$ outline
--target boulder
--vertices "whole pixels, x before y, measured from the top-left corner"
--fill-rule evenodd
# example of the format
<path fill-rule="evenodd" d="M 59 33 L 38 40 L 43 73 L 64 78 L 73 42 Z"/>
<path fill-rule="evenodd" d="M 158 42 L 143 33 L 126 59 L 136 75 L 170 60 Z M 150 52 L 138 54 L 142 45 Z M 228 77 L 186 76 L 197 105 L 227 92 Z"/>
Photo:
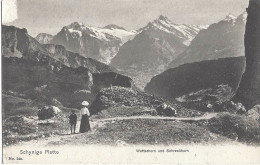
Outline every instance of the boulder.
<path fill-rule="evenodd" d="M 166 104 L 163 104 L 159 106 L 156 108 L 156 110 L 158 114 L 158 115 L 165 116 L 176 116 L 177 112 L 174 108 Z"/>
<path fill-rule="evenodd" d="M 260 105 L 255 105 L 252 109 L 248 110 L 248 112 L 246 114 L 247 116 L 259 121 L 260 121 Z"/>

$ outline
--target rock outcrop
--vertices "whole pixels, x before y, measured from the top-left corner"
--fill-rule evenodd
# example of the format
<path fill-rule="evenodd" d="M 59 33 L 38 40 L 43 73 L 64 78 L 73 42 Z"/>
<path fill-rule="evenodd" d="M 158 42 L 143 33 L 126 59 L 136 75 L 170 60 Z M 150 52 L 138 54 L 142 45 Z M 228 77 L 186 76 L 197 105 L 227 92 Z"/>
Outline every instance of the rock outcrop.
<path fill-rule="evenodd" d="M 151 95 L 146 94 L 146 93 L 128 88 L 120 87 L 113 87 L 109 88 L 105 88 L 101 89 L 99 93 L 97 95 L 95 100 L 91 106 L 90 109 L 91 114 L 95 114 L 101 111 L 110 107 L 123 106 L 131 106 L 129 107 L 139 106 L 156 107 L 163 103 L 165 101 L 163 100 L 155 97 Z"/>
<path fill-rule="evenodd" d="M 61 62 L 65 65 L 72 68 L 84 67 L 89 69 L 92 73 L 113 72 L 116 72 L 116 69 L 112 67 L 98 61 L 94 59 L 90 58 L 86 58 L 82 56 L 77 53 L 72 52 L 67 50 L 66 49 L 64 46 L 52 44 L 46 44 L 42 46 L 47 50 L 51 57 Z"/>
<path fill-rule="evenodd" d="M 250 0 L 249 6 L 247 9 L 248 14 L 246 27 L 245 40 L 245 47 L 246 65 L 246 69 L 236 94 L 233 100 L 239 102 L 243 103 L 244 106 L 248 109 L 252 108 L 255 105 L 260 103 L 260 0 Z"/>

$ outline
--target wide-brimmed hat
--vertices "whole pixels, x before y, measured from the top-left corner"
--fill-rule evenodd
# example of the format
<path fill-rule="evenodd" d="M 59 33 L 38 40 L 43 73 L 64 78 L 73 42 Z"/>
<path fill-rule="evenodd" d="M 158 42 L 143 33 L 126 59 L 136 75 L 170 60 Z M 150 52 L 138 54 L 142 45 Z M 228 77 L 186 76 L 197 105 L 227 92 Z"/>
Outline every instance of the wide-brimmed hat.
<path fill-rule="evenodd" d="M 90 105 L 89 104 L 87 101 L 83 101 L 81 104 L 81 105 L 86 106 Z"/>

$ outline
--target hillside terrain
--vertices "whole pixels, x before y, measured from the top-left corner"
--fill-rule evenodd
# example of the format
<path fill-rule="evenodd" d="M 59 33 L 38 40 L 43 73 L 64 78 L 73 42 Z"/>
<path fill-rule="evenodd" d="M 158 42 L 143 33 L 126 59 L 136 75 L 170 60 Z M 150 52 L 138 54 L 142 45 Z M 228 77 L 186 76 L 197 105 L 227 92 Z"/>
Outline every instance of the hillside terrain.
<path fill-rule="evenodd" d="M 216 101 L 220 100 L 225 97 L 228 101 L 233 95 L 237 88 L 245 68 L 245 57 L 234 57 L 232 58 L 225 58 L 221 59 L 198 62 L 187 64 L 182 65 L 176 68 L 169 69 L 161 74 L 154 77 L 152 79 L 145 88 L 145 92 L 152 94 L 172 100 L 176 98 L 183 97 L 186 96 L 186 98 L 190 96 L 191 100 L 198 100 L 203 102 L 212 101 L 212 99 Z M 216 95 L 216 91 L 221 92 Z M 183 100 L 180 98 L 179 101 Z"/>

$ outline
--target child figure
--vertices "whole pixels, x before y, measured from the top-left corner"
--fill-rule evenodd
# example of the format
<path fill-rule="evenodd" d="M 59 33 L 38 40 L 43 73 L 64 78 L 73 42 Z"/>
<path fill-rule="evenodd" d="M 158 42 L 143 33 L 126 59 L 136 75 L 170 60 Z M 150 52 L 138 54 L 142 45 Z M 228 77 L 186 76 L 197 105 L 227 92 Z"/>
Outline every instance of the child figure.
<path fill-rule="evenodd" d="M 71 135 L 73 133 L 73 129 L 74 129 L 74 133 L 75 135 L 75 130 L 77 122 L 77 115 L 75 114 L 75 110 L 72 110 L 71 113 L 70 117 L 69 115 L 69 120 L 71 132 Z"/>

